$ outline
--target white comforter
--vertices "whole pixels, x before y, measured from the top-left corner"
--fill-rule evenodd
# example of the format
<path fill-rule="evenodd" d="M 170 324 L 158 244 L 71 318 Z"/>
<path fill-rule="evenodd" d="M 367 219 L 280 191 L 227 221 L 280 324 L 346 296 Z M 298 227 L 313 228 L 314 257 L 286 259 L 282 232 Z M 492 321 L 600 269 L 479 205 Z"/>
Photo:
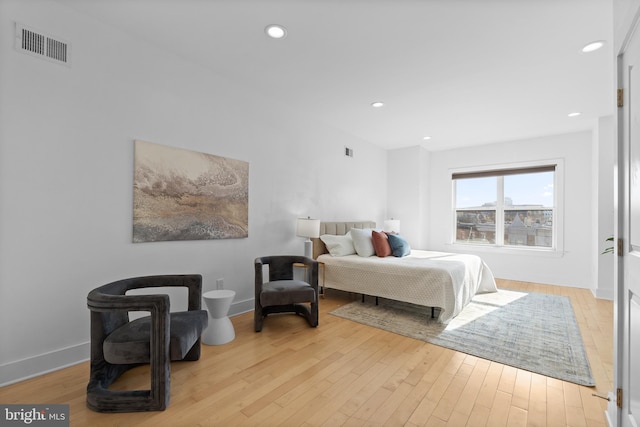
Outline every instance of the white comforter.
<path fill-rule="evenodd" d="M 440 252 L 412 250 L 410 255 L 400 258 L 391 256 L 382 258 L 377 256 L 363 257 L 356 255 L 337 257 L 325 254 L 318 257 L 318 261 L 324 263 L 324 287 L 402 301 L 430 307 L 440 307 L 439 322 L 447 323 L 467 305 L 476 293 L 497 292 L 497 287 L 492 273 L 479 256 L 464 254 L 456 254 Z"/>

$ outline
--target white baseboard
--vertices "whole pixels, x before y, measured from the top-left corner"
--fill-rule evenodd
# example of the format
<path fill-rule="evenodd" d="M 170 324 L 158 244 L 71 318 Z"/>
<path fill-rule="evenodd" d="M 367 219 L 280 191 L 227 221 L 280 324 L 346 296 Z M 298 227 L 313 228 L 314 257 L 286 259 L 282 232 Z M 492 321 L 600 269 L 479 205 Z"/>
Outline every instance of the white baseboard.
<path fill-rule="evenodd" d="M 90 350 L 90 342 L 84 343 L 56 350 L 40 355 L 0 365 L 0 387 L 1 387 L 51 372 L 89 360 Z"/>
<path fill-rule="evenodd" d="M 249 312 L 254 310 L 255 306 L 253 298 L 248 300 L 240 301 L 232 304 L 229 311 L 229 315 L 230 317 L 244 313 Z"/>
<path fill-rule="evenodd" d="M 608 427 L 615 427 L 615 424 L 613 423 L 612 422 L 610 415 L 608 411 L 605 411 L 605 415 Z"/>
<path fill-rule="evenodd" d="M 618 412 L 616 401 L 616 397 L 612 390 L 607 394 L 608 400 L 607 410 L 605 411 L 605 415 L 607 423 L 609 427 L 617 427 L 617 410 Z"/>
<path fill-rule="evenodd" d="M 593 293 L 596 298 L 601 299 L 609 300 L 613 301 L 614 297 L 614 290 L 612 289 L 596 289 Z"/>

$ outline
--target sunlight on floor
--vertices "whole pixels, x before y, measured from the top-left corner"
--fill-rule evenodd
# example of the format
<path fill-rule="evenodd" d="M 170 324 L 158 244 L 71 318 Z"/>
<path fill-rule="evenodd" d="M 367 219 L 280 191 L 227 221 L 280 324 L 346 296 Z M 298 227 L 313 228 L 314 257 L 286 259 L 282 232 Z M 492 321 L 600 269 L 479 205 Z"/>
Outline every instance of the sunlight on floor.
<path fill-rule="evenodd" d="M 454 330 L 515 301 L 527 295 L 527 293 L 502 289 L 499 289 L 497 293 L 487 293 L 475 295 L 470 304 L 457 316 L 447 325 L 446 330 Z"/>

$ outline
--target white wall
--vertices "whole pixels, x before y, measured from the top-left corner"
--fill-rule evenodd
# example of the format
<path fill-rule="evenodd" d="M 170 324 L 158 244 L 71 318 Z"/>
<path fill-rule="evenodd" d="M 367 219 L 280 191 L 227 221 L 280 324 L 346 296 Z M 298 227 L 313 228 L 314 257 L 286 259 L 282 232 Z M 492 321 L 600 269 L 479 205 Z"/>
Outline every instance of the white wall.
<path fill-rule="evenodd" d="M 593 293 L 597 298 L 613 299 L 614 291 L 614 267 L 615 255 L 601 253 L 608 247 L 612 247 L 615 243 L 605 240 L 614 235 L 614 170 L 614 158 L 616 150 L 614 124 L 613 115 L 599 119 L 593 133 L 592 180 L 593 196 L 592 200 L 593 222 L 592 229 L 596 231 L 592 235 L 594 248 L 596 248 L 592 254 L 591 266 L 594 279 L 594 286 Z"/>
<path fill-rule="evenodd" d="M 456 252 L 474 253 L 482 256 L 492 270 L 495 276 L 500 278 L 593 289 L 593 277 L 587 264 L 593 259 L 592 255 L 597 249 L 594 245 L 592 219 L 592 185 L 591 174 L 592 132 L 579 133 L 473 147 L 431 153 L 429 165 L 430 175 L 430 220 L 428 229 L 429 249 Z M 537 253 L 530 251 L 503 251 L 477 250 L 470 246 L 450 244 L 453 228 L 451 170 L 456 168 L 479 167 L 516 162 L 525 162 L 557 158 L 564 159 L 564 252 L 558 255 Z"/>
<path fill-rule="evenodd" d="M 225 278 L 225 287 L 238 292 L 232 313 L 253 308 L 253 258 L 267 254 L 303 252 L 302 239 L 295 237 L 295 217 L 308 215 L 326 220 L 373 220 L 381 223 L 386 214 L 387 152 L 327 127 L 230 82 L 213 73 L 186 62 L 126 34 L 49 1 L 4 0 L 0 2 L 0 343 L 0 385 L 88 358 L 89 323 L 86 296 L 91 289 L 114 280 L 139 275 L 194 272 L 204 275 L 204 290 L 214 289 L 216 278 Z M 250 165 L 249 213 L 249 235 L 247 239 L 131 244 L 133 156 L 134 138 L 248 161 Z M 68 68 L 17 52 L 14 48 L 14 20 L 64 39 L 72 44 L 72 66 Z M 355 158 L 343 157 L 343 146 L 354 148 Z"/>
<path fill-rule="evenodd" d="M 412 248 L 425 248 L 427 244 L 427 237 L 426 227 L 428 223 L 429 213 L 428 209 L 429 191 L 428 168 L 430 152 L 419 146 L 398 149 L 388 151 L 388 217 L 400 220 L 400 232 L 407 240 Z"/>
<path fill-rule="evenodd" d="M 620 52 L 629 34 L 637 14 L 640 13 L 640 0 L 612 0 L 613 8 L 614 51 L 616 55 Z"/>

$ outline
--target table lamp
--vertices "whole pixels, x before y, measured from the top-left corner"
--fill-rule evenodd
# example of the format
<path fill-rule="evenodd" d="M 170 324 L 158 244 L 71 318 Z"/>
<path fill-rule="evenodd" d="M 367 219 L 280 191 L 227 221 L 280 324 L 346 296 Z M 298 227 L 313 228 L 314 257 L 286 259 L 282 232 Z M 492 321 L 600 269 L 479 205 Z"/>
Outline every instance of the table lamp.
<path fill-rule="evenodd" d="M 316 238 L 319 237 L 320 225 L 320 220 L 309 218 L 297 218 L 297 228 L 296 235 L 300 237 L 306 237 L 304 249 L 304 253 L 305 257 L 312 258 L 312 241 L 309 239 L 312 237 Z"/>
<path fill-rule="evenodd" d="M 384 221 L 383 231 L 387 232 L 398 233 L 399 233 L 400 229 L 400 222 L 399 220 L 395 220 L 392 218 Z"/>

